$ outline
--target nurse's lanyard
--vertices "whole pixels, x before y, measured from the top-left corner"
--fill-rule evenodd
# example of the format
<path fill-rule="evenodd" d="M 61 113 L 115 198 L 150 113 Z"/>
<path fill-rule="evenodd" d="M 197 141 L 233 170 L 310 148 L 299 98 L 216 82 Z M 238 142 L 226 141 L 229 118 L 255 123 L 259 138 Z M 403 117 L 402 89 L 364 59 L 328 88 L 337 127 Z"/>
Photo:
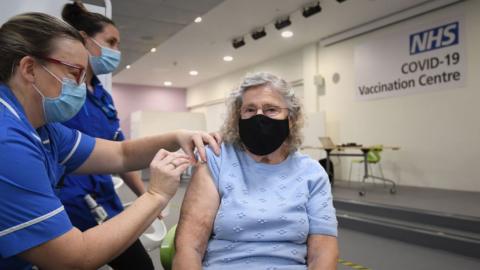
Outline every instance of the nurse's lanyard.
<path fill-rule="evenodd" d="M 105 95 L 102 95 L 101 100 L 92 94 L 88 93 L 87 94 L 88 98 L 99 108 L 100 108 L 107 118 L 112 120 L 117 118 L 117 112 L 114 106 L 107 101 Z"/>

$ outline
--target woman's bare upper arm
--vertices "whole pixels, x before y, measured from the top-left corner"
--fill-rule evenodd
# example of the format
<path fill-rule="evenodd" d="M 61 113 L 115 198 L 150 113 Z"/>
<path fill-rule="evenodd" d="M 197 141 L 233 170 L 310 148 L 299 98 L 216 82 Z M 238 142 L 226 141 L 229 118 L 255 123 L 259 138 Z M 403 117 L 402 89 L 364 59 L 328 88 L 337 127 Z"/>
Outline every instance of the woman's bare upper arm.
<path fill-rule="evenodd" d="M 307 242 L 307 257 L 309 269 L 336 269 L 336 264 L 338 257 L 338 246 L 337 237 L 328 235 L 309 235 Z M 315 266 L 317 267 L 310 267 Z"/>
<path fill-rule="evenodd" d="M 177 230 L 176 237 L 177 248 L 187 245 L 200 250 L 204 252 L 206 245 L 212 231 L 213 224 L 220 202 L 220 198 L 218 192 L 208 168 L 207 164 L 200 164 L 193 175 L 190 183 L 187 189 L 182 206 L 180 215 L 180 219 Z"/>

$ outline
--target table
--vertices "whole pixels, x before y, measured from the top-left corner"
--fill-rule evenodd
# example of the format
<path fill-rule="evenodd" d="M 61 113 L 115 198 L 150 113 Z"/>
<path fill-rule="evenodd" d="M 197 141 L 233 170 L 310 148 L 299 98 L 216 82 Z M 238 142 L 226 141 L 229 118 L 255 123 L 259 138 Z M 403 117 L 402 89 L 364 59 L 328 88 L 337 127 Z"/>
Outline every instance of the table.
<path fill-rule="evenodd" d="M 363 157 L 364 161 L 364 175 L 362 181 L 362 187 L 358 194 L 363 197 L 366 193 L 365 186 L 365 181 L 369 178 L 377 179 L 386 182 L 391 183 L 390 193 L 395 195 L 396 191 L 396 184 L 393 180 L 382 177 L 380 177 L 369 174 L 368 165 L 368 152 L 375 149 L 380 148 L 377 146 L 372 146 L 350 145 L 338 145 L 330 147 L 318 147 L 306 146 L 301 149 L 315 149 L 324 150 L 327 155 L 326 169 L 327 173 L 330 172 L 330 157 L 333 156 Z M 401 148 L 397 146 L 382 146 L 382 149 L 397 150 Z M 345 151 L 348 150 L 358 150 L 362 153 L 354 153 L 350 152 L 346 153 L 338 152 L 331 152 L 334 151 Z"/>

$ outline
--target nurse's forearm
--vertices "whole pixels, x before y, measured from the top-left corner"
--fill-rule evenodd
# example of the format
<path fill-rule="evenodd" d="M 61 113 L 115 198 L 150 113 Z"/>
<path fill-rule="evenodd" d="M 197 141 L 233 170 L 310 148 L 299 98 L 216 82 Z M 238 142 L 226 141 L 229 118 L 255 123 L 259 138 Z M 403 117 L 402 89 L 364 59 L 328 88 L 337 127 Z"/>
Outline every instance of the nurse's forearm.
<path fill-rule="evenodd" d="M 170 151 L 175 151 L 179 149 L 177 142 L 176 132 L 169 132 L 161 135 L 153 136 L 137 139 L 119 142 L 106 140 L 97 138 L 94 149 L 88 158 L 74 173 L 77 174 L 103 174 L 122 173 L 147 168 L 155 155 L 161 148 Z"/>
<path fill-rule="evenodd" d="M 128 187 L 138 196 L 141 196 L 146 190 L 143 182 L 141 178 L 141 172 L 136 171 L 133 171 L 129 172 L 121 173 L 120 176 Z"/>
<path fill-rule="evenodd" d="M 28 261 L 42 269 L 97 269 L 120 254 L 136 240 L 141 234 L 153 221 L 168 202 L 168 199 L 158 194 L 150 192 L 146 192 L 124 211 L 101 225 L 92 228 L 82 233 L 78 229 L 74 228 L 64 234 L 45 243 L 23 252 L 20 257 Z"/>
<path fill-rule="evenodd" d="M 128 171 L 143 169 L 149 166 L 151 161 L 155 155 L 160 149 L 164 149 L 171 152 L 177 151 L 179 148 L 177 141 L 176 132 L 169 132 L 161 135 L 151 136 L 138 139 L 130 140 L 125 141 L 121 142 L 122 149 L 123 165 L 124 169 Z"/>
<path fill-rule="evenodd" d="M 87 251 L 89 251 L 85 257 L 87 261 L 91 262 L 91 266 L 96 268 L 120 254 L 136 240 L 148 227 L 157 217 L 169 201 L 158 195 L 154 195 L 148 192 L 141 196 L 130 206 L 123 212 L 99 226 L 97 226 L 83 233 Z"/>

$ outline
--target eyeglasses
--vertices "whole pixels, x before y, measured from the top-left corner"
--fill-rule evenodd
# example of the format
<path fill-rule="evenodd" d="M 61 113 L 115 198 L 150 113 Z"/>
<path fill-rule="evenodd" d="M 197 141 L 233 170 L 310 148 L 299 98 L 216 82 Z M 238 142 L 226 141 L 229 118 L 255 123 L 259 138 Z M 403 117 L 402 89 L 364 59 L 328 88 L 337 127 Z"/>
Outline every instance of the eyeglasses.
<path fill-rule="evenodd" d="M 86 69 L 80 65 L 74 64 L 60 60 L 54 58 L 46 57 L 37 57 L 39 58 L 50 63 L 57 64 L 65 65 L 65 66 L 78 70 L 78 74 L 75 74 L 75 80 L 78 85 L 82 84 L 85 80 L 86 74 Z"/>
<path fill-rule="evenodd" d="M 258 108 L 254 106 L 250 106 L 242 107 L 240 111 L 242 118 L 248 118 L 252 117 L 258 113 L 258 110 L 261 110 L 264 115 L 268 117 L 274 117 L 278 115 L 282 112 L 282 110 L 289 109 L 287 108 L 283 108 L 278 106 L 270 105 L 264 105 L 260 108 Z"/>

